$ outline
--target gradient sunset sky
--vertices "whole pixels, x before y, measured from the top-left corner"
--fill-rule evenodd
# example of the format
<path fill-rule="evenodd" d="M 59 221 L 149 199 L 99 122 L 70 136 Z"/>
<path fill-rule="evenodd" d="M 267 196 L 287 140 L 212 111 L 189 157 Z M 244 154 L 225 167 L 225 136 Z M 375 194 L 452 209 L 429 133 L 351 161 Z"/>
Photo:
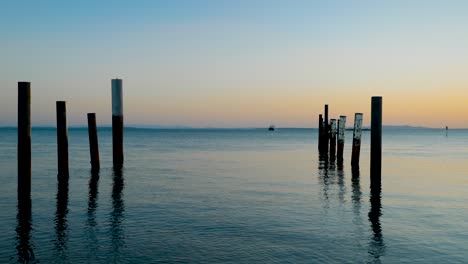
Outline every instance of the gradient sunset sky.
<path fill-rule="evenodd" d="M 178 125 L 198 127 L 265 127 L 273 123 L 280 127 L 316 127 L 325 102 L 329 104 L 331 118 L 347 114 L 349 127 L 356 112 L 364 112 L 364 125 L 369 124 L 370 99 L 374 94 L 383 96 L 384 124 L 438 127 L 468 127 L 468 1 L 293 1 L 214 0 L 210 1 L 94 1 L 4 0 L 0 4 L 0 126 L 16 125 L 17 81 L 30 81 L 32 88 L 32 125 L 55 125 L 55 100 L 67 100 L 69 125 L 85 125 L 87 112 L 96 112 L 99 124 L 111 124 L 111 78 L 122 78 L 124 87 L 124 116 L 127 125 L 138 124 L 170 126 Z"/>

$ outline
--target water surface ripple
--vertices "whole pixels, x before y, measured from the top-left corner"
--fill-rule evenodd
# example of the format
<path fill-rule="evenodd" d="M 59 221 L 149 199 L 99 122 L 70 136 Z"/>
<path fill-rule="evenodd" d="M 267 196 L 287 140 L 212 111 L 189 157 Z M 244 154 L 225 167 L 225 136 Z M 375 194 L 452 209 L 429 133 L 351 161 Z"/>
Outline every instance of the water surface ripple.
<path fill-rule="evenodd" d="M 33 167 L 31 200 L 18 202 L 16 194 L 16 129 L 0 129 L 0 209 L 0 263 L 342 263 L 466 263 L 468 259 L 468 205 L 468 130 L 451 130 L 446 137 L 444 130 L 384 129 L 382 184 L 371 184 L 369 180 L 369 134 L 364 131 L 360 168 L 350 168 L 351 132 L 347 130 L 344 163 L 317 154 L 317 131 L 309 129 L 279 129 L 271 133 L 263 129 L 235 129 L 171 130 L 125 129 L 125 165 L 121 168 L 112 167 L 111 129 L 104 128 L 99 130 L 102 169 L 97 171 L 90 170 L 87 129 L 69 129 L 70 177 L 66 182 L 57 183 L 55 129 L 33 129 Z"/>

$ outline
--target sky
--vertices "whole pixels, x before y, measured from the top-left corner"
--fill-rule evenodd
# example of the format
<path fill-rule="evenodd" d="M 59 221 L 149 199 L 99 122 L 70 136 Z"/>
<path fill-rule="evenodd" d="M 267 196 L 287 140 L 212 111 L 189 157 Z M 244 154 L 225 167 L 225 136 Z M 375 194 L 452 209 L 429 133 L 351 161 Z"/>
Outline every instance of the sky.
<path fill-rule="evenodd" d="M 86 113 L 95 111 L 99 125 L 111 124 L 111 78 L 123 78 L 125 124 L 132 125 L 185 126 L 198 127 L 265 127 L 273 123 L 278 127 L 317 127 L 319 114 L 323 112 L 323 104 L 329 104 L 331 118 L 348 115 L 348 126 L 352 125 L 354 113 L 364 112 L 364 126 L 370 123 L 370 104 L 372 96 L 383 96 L 383 125 L 406 125 L 436 127 L 468 127 L 468 5 L 468 1 L 394 0 L 390 1 L 288 0 L 212 0 L 122 1 L 2 0 L 0 7 L 0 126 L 15 126 L 17 115 L 17 81 L 31 81 L 33 126 L 55 125 L 55 101 L 66 100 L 69 126 L 86 125 Z"/>

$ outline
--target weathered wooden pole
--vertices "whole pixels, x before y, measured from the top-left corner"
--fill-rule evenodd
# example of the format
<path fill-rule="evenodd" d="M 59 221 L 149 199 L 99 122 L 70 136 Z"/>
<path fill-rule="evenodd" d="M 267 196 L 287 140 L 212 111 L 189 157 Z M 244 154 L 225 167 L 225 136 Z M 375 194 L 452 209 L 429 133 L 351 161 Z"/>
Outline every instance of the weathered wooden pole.
<path fill-rule="evenodd" d="M 124 161 L 123 146 L 123 130 L 124 126 L 123 119 L 123 107 L 122 84 L 122 79 L 112 79 L 112 124 L 113 146 L 113 160 L 114 166 L 122 166 Z"/>
<path fill-rule="evenodd" d="M 343 167 L 343 163 L 341 161 L 338 157 L 338 154 L 339 150 L 336 151 L 337 163 L 337 171 L 341 171 L 340 173 L 342 174 Z M 337 139 L 335 141 L 336 143 L 339 135 L 340 123 L 341 120 L 337 118 L 336 125 L 336 134 L 335 138 Z M 339 145 L 337 144 L 336 144 L 337 146 Z"/>
<path fill-rule="evenodd" d="M 18 186 L 17 190 L 18 200 L 29 200 L 31 192 L 31 95 L 30 82 L 18 82 L 18 121 L 17 128 L 18 140 L 17 144 Z"/>
<path fill-rule="evenodd" d="M 325 104 L 324 109 L 325 127 L 326 125 L 327 127 L 329 123 L 328 114 L 328 104 Z"/>
<path fill-rule="evenodd" d="M 327 153 L 328 153 L 328 147 L 330 134 L 330 130 L 328 114 L 329 114 L 328 109 L 328 105 L 327 103 L 324 107 L 324 119 L 325 117 L 324 124 L 324 131 L 323 129 L 324 137 L 324 141 L 323 145 L 324 149 L 323 151 Z"/>
<path fill-rule="evenodd" d="M 361 142 L 362 128 L 362 124 L 363 114 L 361 113 L 355 113 L 354 124 L 353 137 L 352 150 L 351 163 L 352 167 L 359 169 L 360 151 Z"/>
<path fill-rule="evenodd" d="M 371 102 L 371 131 L 370 159 L 371 179 L 371 183 L 380 184 L 381 180 L 381 175 L 382 141 L 382 97 L 378 96 L 373 96 Z"/>
<path fill-rule="evenodd" d="M 66 101 L 56 101 L 56 111 L 57 133 L 57 150 L 58 172 L 58 181 L 67 180 L 69 176 L 69 168 L 68 145 L 68 131 L 67 127 L 66 106 Z"/>
<path fill-rule="evenodd" d="M 345 132 L 346 120 L 346 116 L 340 116 L 340 118 L 338 122 L 338 126 L 337 145 L 337 160 L 340 162 L 344 161 L 343 160 L 344 144 L 345 140 Z"/>
<path fill-rule="evenodd" d="M 337 120 L 335 119 L 331 119 L 330 124 L 330 159 L 335 159 L 336 151 L 336 135 L 337 129 L 336 131 L 337 125 Z"/>
<path fill-rule="evenodd" d="M 100 160 L 99 156 L 98 139 L 97 129 L 96 122 L 96 114 L 94 113 L 88 113 L 87 115 L 89 140 L 90 150 L 91 166 L 93 171 L 96 171 L 100 169 Z"/>
<path fill-rule="evenodd" d="M 319 114 L 319 118 L 318 131 L 318 150 L 321 151 L 322 151 L 323 131 L 323 119 L 322 114 Z"/>

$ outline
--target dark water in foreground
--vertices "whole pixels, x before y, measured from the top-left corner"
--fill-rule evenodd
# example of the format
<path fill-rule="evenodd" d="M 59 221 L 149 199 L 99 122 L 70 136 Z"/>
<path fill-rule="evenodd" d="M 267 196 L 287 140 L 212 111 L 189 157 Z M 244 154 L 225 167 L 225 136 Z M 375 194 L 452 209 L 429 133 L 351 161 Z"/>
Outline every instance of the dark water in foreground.
<path fill-rule="evenodd" d="M 349 165 L 351 134 L 347 134 L 344 167 L 318 159 L 316 130 L 278 130 L 272 133 L 265 130 L 156 130 L 130 129 L 126 131 L 126 160 L 123 170 L 113 171 L 111 164 L 111 145 L 110 129 L 99 130 L 102 168 L 98 174 L 90 173 L 87 130 L 70 129 L 70 178 L 68 187 L 58 188 L 56 178 L 56 139 L 54 130 L 33 130 L 32 210 L 18 210 L 16 195 L 16 130 L 0 128 L 0 263 L 14 263 L 29 260 L 40 263 L 259 263 L 468 263 L 468 130 L 450 131 L 447 138 L 443 130 L 384 130 L 383 147 L 382 191 L 370 195 L 369 172 L 369 135 L 364 132 L 360 171 L 352 172 Z"/>

